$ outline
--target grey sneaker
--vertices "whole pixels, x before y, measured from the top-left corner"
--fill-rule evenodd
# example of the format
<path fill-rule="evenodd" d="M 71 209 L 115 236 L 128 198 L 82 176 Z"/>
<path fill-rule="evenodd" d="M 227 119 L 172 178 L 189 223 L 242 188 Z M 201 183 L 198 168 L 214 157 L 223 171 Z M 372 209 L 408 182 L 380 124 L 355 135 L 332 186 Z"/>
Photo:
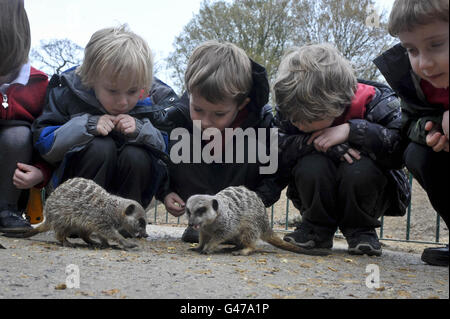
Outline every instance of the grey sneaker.
<path fill-rule="evenodd" d="M 284 240 L 300 247 L 307 249 L 318 248 L 322 248 L 331 249 L 333 245 L 334 232 L 332 231 L 326 234 L 319 234 L 314 230 L 312 226 L 302 221 L 295 231 L 284 236 Z"/>
<path fill-rule="evenodd" d="M 34 229 L 27 220 L 21 216 L 20 212 L 9 210 L 4 210 L 0 212 L 0 232 L 9 233 L 20 233 L 28 231 Z"/>
<path fill-rule="evenodd" d="M 381 256 L 382 252 L 381 244 L 380 243 L 377 234 L 375 230 L 366 230 L 368 231 L 357 232 L 346 238 L 348 245 L 348 250 L 349 254 L 354 255 L 363 255 L 365 254 L 369 256 Z"/>

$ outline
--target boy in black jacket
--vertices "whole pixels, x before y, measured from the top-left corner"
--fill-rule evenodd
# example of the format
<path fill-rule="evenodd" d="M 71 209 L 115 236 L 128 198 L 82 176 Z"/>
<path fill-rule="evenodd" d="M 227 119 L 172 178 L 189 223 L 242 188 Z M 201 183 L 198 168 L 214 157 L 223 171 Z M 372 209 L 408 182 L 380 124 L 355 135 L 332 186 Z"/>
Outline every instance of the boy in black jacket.
<path fill-rule="evenodd" d="M 270 130 L 273 123 L 272 108 L 267 104 L 270 90 L 265 69 L 249 59 L 245 52 L 233 44 L 208 41 L 198 46 L 192 53 L 185 74 L 185 82 L 187 90 L 175 107 L 169 108 L 163 122 L 156 125 L 165 129 L 171 136 L 169 143 L 171 161 L 169 165 L 169 178 L 157 194 L 157 198 L 163 201 L 168 212 L 175 216 L 181 216 L 185 211 L 185 202 L 193 194 L 215 194 L 227 187 L 243 185 L 257 193 L 267 207 L 278 200 L 281 190 L 274 185 L 272 176 L 278 163 L 278 153 L 275 148 L 275 163 L 265 163 L 258 158 L 255 162 L 251 158 L 255 153 L 251 147 L 253 140 L 242 138 L 227 139 L 225 131 L 239 129 L 258 134 L 263 140 L 260 146 L 268 152 L 270 137 Z M 198 242 L 198 232 L 189 226 L 182 237 L 183 241 Z M 217 134 L 200 141 L 194 141 L 199 134 L 205 135 L 209 132 Z M 273 166 L 272 172 L 264 173 L 261 169 L 268 166 Z M 231 161 L 227 161 L 227 155 L 233 153 L 235 157 Z M 265 131 L 265 137 L 260 134 Z M 194 146 L 198 142 L 198 149 Z M 220 146 L 208 149 L 219 144 Z M 242 155 L 242 160 L 237 159 Z"/>
<path fill-rule="evenodd" d="M 409 202 L 410 191 L 405 174 L 401 171 L 391 170 L 402 166 L 395 153 L 400 140 L 400 107 L 398 99 L 388 87 L 377 83 L 357 80 L 350 65 L 335 48 L 327 44 L 293 48 L 287 52 L 280 65 L 274 88 L 278 108 L 277 123 L 281 130 L 280 142 L 281 162 L 284 178 L 289 185 L 288 195 L 302 214 L 302 222 L 294 232 L 285 236 L 285 240 L 306 248 L 332 248 L 334 232 L 339 227 L 347 240 L 349 254 L 381 255 L 382 251 L 375 228 L 380 226 L 378 218 L 384 214 L 403 215 Z"/>
<path fill-rule="evenodd" d="M 449 142 L 448 131 L 449 121 L 448 117 L 449 101 L 449 0 L 398 0 L 394 3 L 389 20 L 389 32 L 392 36 L 399 37 L 401 44 L 396 45 L 374 61 L 390 85 L 402 100 L 403 136 L 408 142 L 404 156 L 404 160 L 407 167 L 427 193 L 433 207 L 444 220 L 447 226 L 449 222 Z M 449 266 L 449 251 L 448 247 L 429 248 L 425 249 L 421 259 L 429 264 L 445 266 Z"/>

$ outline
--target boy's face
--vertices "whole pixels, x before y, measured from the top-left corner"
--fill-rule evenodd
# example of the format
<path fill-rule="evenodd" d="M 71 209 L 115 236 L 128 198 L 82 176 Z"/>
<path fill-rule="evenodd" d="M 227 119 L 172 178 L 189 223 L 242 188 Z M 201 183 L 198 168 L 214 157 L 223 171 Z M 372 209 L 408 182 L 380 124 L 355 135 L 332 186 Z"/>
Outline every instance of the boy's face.
<path fill-rule="evenodd" d="M 230 100 L 214 104 L 205 99 L 197 93 L 190 93 L 190 114 L 191 120 L 201 120 L 201 130 L 209 128 L 216 128 L 222 132 L 232 124 L 240 110 L 241 110 L 248 104 L 249 100 L 248 99 L 238 106 L 234 101 Z"/>
<path fill-rule="evenodd" d="M 333 123 L 334 122 L 334 118 L 330 118 L 322 120 L 310 122 L 306 121 L 301 121 L 293 122 L 291 123 L 301 131 L 306 133 L 310 133 L 330 127 Z"/>
<path fill-rule="evenodd" d="M 413 71 L 421 78 L 429 82 L 436 88 L 447 88 L 449 85 L 449 23 L 442 21 L 436 21 L 428 24 L 416 26 L 412 31 L 404 31 L 399 33 L 399 38 L 403 46 L 407 50 Z"/>
<path fill-rule="evenodd" d="M 97 98 L 107 112 L 112 115 L 126 114 L 132 109 L 134 108 L 138 101 L 141 94 L 141 88 L 140 88 L 127 79 L 118 77 L 115 81 L 108 71 L 104 73 L 106 74 L 100 75 L 93 88 Z"/>

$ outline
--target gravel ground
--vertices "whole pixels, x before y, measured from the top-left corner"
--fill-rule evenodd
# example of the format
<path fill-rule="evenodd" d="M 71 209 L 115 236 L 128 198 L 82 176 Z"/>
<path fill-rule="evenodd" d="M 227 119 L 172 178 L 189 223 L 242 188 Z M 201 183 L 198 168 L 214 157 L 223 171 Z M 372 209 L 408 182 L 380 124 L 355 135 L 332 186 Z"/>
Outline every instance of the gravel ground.
<path fill-rule="evenodd" d="M 257 253 L 247 257 L 230 255 L 230 246 L 223 246 L 223 251 L 207 256 L 191 251 L 192 245 L 179 241 L 184 227 L 148 225 L 149 239 L 134 240 L 141 246 L 135 251 L 121 251 L 118 247 L 99 250 L 88 248 L 80 239 L 72 240 L 79 245 L 75 248 L 61 247 L 55 240 L 52 233 L 41 234 L 29 239 L 16 239 L 0 237 L 0 243 L 7 249 L 0 249 L 0 298 L 26 299 L 31 298 L 114 298 L 121 299 L 150 298 L 155 299 L 240 298 L 244 299 L 301 298 L 323 299 L 328 298 L 348 299 L 397 298 L 403 299 L 416 298 L 449 298 L 449 267 L 437 267 L 426 265 L 420 261 L 420 253 L 426 245 L 398 243 L 394 242 L 384 243 L 382 257 L 352 256 L 347 253 L 345 240 L 337 239 L 330 256 L 322 257 L 299 255 L 283 251 L 261 242 Z M 366 278 L 377 271 L 366 269 L 369 264 L 379 271 L 379 287 L 367 287 Z M 68 265 L 75 265 L 79 271 L 79 288 L 73 287 L 76 281 L 67 280 L 75 275 L 66 272 Z"/>

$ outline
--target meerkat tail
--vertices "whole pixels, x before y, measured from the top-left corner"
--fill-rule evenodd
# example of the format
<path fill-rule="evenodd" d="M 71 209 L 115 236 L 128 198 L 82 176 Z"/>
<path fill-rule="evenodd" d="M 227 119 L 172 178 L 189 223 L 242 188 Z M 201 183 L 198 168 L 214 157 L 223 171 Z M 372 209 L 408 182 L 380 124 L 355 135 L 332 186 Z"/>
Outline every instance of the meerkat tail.
<path fill-rule="evenodd" d="M 4 237 L 15 238 L 28 238 L 33 236 L 39 233 L 46 232 L 50 230 L 51 229 L 49 224 L 44 221 L 43 223 L 31 230 L 21 233 L 4 233 L 3 235 Z"/>
<path fill-rule="evenodd" d="M 271 232 L 266 236 L 264 236 L 263 240 L 276 247 L 284 250 L 289 251 L 296 253 L 317 256 L 325 256 L 329 255 L 329 253 L 325 251 L 321 251 L 310 249 L 306 249 L 295 245 L 285 241 L 279 237 L 273 232 Z"/>

